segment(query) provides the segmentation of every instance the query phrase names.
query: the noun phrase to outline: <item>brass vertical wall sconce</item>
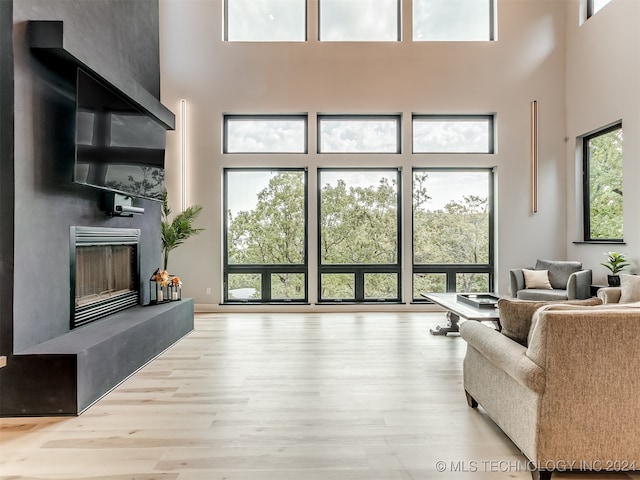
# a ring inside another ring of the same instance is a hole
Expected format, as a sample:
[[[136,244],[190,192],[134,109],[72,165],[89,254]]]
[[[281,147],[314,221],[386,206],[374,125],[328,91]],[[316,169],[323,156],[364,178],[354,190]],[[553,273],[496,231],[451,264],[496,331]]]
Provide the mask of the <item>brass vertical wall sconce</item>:
[[[538,213],[538,106],[537,101],[531,101],[531,210],[533,214]]]

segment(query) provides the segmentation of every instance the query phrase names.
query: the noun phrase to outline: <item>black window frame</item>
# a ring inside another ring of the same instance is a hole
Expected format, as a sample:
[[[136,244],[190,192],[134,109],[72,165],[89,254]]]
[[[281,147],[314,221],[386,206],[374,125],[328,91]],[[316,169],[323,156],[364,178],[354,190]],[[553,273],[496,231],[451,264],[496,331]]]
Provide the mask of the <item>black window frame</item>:
[[[414,297],[414,290],[413,285],[416,274],[446,274],[446,293],[457,292],[456,274],[477,273],[489,275],[489,293],[495,291],[495,168],[481,167],[414,167],[411,172],[412,186],[412,193],[414,188],[413,181],[415,172],[423,171],[452,172],[458,172],[479,171],[488,173],[488,205],[489,217],[488,234],[489,250],[488,254],[489,264],[421,264],[415,263],[415,252],[414,248],[415,230],[413,196],[412,197],[411,233],[412,237],[412,285],[411,294],[413,303],[433,303],[422,297]]]
[[[591,194],[589,142],[593,139],[617,130],[622,130],[622,122],[618,122],[612,125],[596,131],[582,137],[582,189],[583,211],[583,241],[591,243],[624,243],[624,238],[591,238]]]
[[[318,230],[317,244],[321,245],[322,238],[321,211],[322,204],[321,199],[321,173],[326,171],[337,172],[343,171],[347,172],[370,171],[375,172],[380,171],[395,172],[397,180],[397,230],[396,235],[397,247],[396,264],[323,264],[321,248],[317,252],[317,280],[318,284],[317,299],[318,304],[344,304],[353,303],[357,304],[402,303],[402,181],[402,169],[397,167],[328,167],[324,168],[318,167],[317,172],[317,214]],[[397,277],[397,298],[365,299],[365,275],[370,273],[395,273]],[[354,298],[340,298],[322,299],[322,277],[324,273],[333,274],[354,274]]]
[[[396,155],[402,153],[402,114],[318,114],[316,123],[317,127],[317,153],[325,155]],[[397,126],[396,137],[396,149],[392,152],[368,151],[348,152],[344,151],[334,152],[326,152],[321,149],[322,144],[321,140],[322,126],[322,121],[326,119],[331,120],[345,121],[358,120],[394,120]]]
[[[302,114],[223,114],[223,121],[222,153],[226,155],[269,155],[273,154],[284,155],[303,155],[308,153],[309,123],[308,118],[308,114],[304,113]],[[276,121],[281,120],[302,120],[304,124],[304,150],[300,152],[278,151],[266,151],[254,152],[250,151],[228,152],[228,120],[272,120]]]
[[[223,298],[223,304],[309,304],[308,259],[309,252],[308,231],[309,222],[308,199],[309,186],[308,181],[308,168],[304,167],[228,167],[223,169]],[[304,194],[304,211],[305,215],[304,236],[304,242],[305,248],[303,264],[229,264],[228,226],[228,173],[235,171],[273,172],[286,171],[303,172],[305,185]],[[271,299],[271,275],[275,273],[289,273],[304,274],[305,283],[304,298],[300,299]],[[228,292],[228,280],[229,274],[257,274],[261,276],[261,295],[259,299],[230,299]]]
[[[425,114],[413,113],[411,120],[411,153],[418,155],[479,155],[491,155],[495,154],[495,114]],[[420,119],[439,120],[487,120],[489,127],[489,140],[488,151],[484,152],[463,151],[459,152],[439,152],[415,151],[415,133],[414,124],[415,120],[422,120]]]

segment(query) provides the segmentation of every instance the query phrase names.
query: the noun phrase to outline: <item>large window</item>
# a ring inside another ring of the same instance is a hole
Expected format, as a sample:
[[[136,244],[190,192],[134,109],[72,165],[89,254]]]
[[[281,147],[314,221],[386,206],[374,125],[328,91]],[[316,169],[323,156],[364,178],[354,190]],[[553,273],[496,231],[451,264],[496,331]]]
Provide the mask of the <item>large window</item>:
[[[224,115],[223,153],[307,153],[307,115]]]
[[[310,299],[322,303],[397,303],[403,301],[402,248],[403,233],[412,237],[412,294],[413,301],[422,301],[421,292],[489,292],[494,290],[493,233],[493,168],[419,167],[411,171],[412,222],[404,226],[402,220],[402,170],[389,162],[401,152],[401,114],[317,114],[317,137],[318,159],[332,166],[313,166],[312,178],[317,181],[317,211],[311,216],[308,209],[308,188],[307,153],[307,115],[229,115],[224,116],[223,152],[233,168],[224,168],[223,206],[224,210],[223,249],[224,303],[309,303],[309,274],[318,280]],[[411,118],[413,153],[439,155],[443,162],[457,154],[491,154],[494,150],[494,115],[415,115]],[[245,167],[240,164],[256,153],[262,154],[256,159],[272,165],[285,154],[294,153],[281,168],[262,166]],[[311,247],[317,261],[309,273],[308,218],[318,219]]]
[[[622,162],[622,149],[623,133],[621,123],[610,127],[587,136],[583,138],[583,175],[584,235],[585,241],[623,241],[623,198],[622,181],[623,177]]]
[[[308,301],[307,276],[307,193],[307,175],[305,169],[226,169],[224,173],[224,206],[226,214],[224,221],[225,243],[224,278],[224,302],[304,302]]]
[[[489,41],[495,39],[493,13],[494,0],[413,0],[413,41]]]
[[[489,169],[450,169],[422,168],[413,170],[413,300],[422,300],[421,293],[436,292],[493,292],[493,172]]]
[[[306,41],[306,0],[225,0],[225,41]]]
[[[400,115],[318,115],[318,147],[319,153],[400,153]]]
[[[493,153],[494,149],[493,134],[493,116],[489,115],[414,115],[412,125],[413,153]]]
[[[318,176],[319,237],[318,241],[319,269],[319,301],[398,302],[401,296],[400,267],[400,172],[396,169],[320,169]]]
[[[400,41],[400,0],[319,0],[319,40],[324,41]]]

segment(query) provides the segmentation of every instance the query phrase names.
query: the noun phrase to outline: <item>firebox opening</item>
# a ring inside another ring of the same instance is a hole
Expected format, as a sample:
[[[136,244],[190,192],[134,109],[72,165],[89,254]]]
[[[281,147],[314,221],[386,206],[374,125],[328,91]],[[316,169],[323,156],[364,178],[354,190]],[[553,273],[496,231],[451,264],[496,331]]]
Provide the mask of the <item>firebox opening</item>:
[[[88,227],[72,227],[71,263],[72,309],[71,328],[75,328],[138,304],[139,300],[139,263],[138,254],[140,231],[136,229],[123,229]]]

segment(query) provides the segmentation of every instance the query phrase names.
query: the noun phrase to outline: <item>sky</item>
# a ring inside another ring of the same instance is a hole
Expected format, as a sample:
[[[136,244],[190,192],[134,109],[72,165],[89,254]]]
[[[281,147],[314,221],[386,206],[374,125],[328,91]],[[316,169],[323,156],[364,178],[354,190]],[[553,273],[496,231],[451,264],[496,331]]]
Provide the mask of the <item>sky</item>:
[[[436,120],[420,118],[413,121],[413,151],[428,153],[448,152],[485,153],[489,152],[489,119],[475,119]]]
[[[324,153],[352,153],[356,152],[373,153],[398,153],[398,117],[387,119],[347,120],[320,118],[320,151]]]
[[[398,153],[398,117],[362,119],[345,119],[326,116],[319,119],[320,139],[320,152],[325,153]],[[304,153],[306,149],[306,121],[302,117],[295,119],[228,119],[226,123],[227,153]],[[413,151],[420,153],[459,152],[489,152],[489,119],[430,119],[422,117],[413,121]]]
[[[398,28],[399,0],[319,0],[319,32],[321,41],[395,41],[399,39]],[[227,39],[231,41],[306,41],[306,0],[228,0],[228,22]],[[470,40],[489,40],[489,0],[413,0],[413,39],[417,41]],[[609,0],[595,0],[603,3]]]
[[[298,119],[228,119],[226,123],[226,132],[227,144],[226,153],[304,153],[306,149],[305,138],[306,123],[302,117]]]

